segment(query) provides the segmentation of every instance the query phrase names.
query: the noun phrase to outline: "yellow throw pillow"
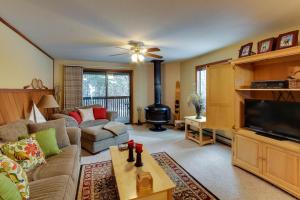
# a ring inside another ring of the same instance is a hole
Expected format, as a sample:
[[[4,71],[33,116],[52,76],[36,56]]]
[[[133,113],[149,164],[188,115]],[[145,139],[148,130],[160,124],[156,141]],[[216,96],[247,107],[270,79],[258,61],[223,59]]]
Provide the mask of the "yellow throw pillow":
[[[1,148],[2,153],[11,159],[19,163],[23,169],[27,172],[33,169],[39,165],[45,163],[46,163],[45,156],[36,139],[32,138],[28,138],[16,142],[4,144]]]
[[[4,155],[0,155],[0,173],[5,175],[9,178],[10,178],[13,183],[15,183],[18,189],[19,190],[23,200],[28,200],[29,198],[29,185],[26,173],[24,169],[16,162],[10,159],[6,156]]]

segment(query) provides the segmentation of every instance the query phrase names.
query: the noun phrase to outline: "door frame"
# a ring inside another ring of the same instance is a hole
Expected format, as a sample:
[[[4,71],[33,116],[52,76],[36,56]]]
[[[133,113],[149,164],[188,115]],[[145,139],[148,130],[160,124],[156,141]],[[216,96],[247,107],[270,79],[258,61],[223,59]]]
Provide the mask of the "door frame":
[[[132,124],[133,122],[133,106],[134,108],[133,101],[133,70],[114,69],[102,69],[88,68],[84,68],[83,70],[83,74],[85,72],[101,72],[106,74],[109,73],[125,73],[129,74],[130,81],[129,85],[130,83],[129,89],[130,87],[130,94],[129,92],[130,98],[130,116],[129,123]],[[107,79],[106,82],[106,95],[107,93],[107,88],[108,90],[107,83]]]

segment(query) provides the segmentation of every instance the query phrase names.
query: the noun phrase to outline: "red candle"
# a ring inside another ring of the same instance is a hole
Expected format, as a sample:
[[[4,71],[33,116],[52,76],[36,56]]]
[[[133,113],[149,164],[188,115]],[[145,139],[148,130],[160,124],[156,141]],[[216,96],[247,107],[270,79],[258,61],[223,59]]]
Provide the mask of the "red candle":
[[[143,144],[138,144],[137,142],[135,147],[136,149],[137,154],[138,153],[142,153],[143,149],[142,151]]]
[[[128,148],[134,148],[134,140],[129,140],[128,143]]]

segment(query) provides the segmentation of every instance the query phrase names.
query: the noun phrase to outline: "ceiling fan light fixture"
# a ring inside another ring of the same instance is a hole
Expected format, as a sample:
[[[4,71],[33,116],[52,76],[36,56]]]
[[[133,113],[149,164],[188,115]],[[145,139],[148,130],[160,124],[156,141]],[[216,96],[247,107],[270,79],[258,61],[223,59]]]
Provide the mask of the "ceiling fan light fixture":
[[[138,55],[136,54],[132,54],[131,58],[132,62],[136,63],[137,61],[138,63]]]
[[[143,62],[144,60],[144,56],[142,54],[138,54],[138,60],[139,62]]]

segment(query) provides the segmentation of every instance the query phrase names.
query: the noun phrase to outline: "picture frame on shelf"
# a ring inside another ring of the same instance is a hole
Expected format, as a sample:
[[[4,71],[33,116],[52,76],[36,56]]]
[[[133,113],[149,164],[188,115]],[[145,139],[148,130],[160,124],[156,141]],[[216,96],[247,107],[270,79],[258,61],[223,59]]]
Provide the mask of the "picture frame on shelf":
[[[278,37],[277,44],[276,48],[277,50],[291,47],[299,45],[298,44],[298,38],[299,30],[294,30],[296,31],[293,31],[281,34]]]
[[[252,52],[253,42],[246,44],[242,46],[241,47],[239,51],[239,58],[248,56],[252,55]]]
[[[272,37],[272,38],[265,39],[261,41],[258,42],[257,47],[257,54],[259,54],[269,52],[275,50],[276,46],[276,38]]]

